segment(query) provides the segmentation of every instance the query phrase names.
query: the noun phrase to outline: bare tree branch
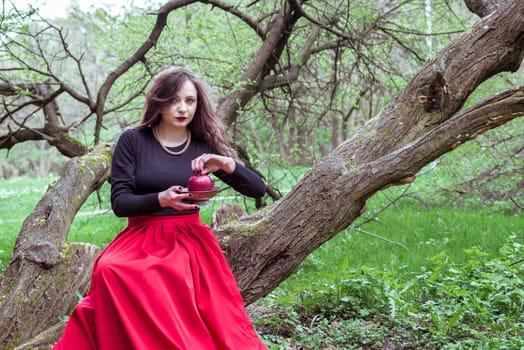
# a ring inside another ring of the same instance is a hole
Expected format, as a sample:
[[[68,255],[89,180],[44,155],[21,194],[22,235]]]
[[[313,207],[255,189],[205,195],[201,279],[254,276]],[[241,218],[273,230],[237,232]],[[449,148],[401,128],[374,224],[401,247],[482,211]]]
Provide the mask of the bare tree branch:
[[[210,4],[214,6],[232,14],[237,17],[249,26],[258,35],[259,35],[262,40],[265,40],[267,34],[264,29],[260,27],[258,23],[247,14],[239,10],[237,5],[230,5],[223,2],[219,0],[208,0],[206,1],[201,1],[204,3]]]

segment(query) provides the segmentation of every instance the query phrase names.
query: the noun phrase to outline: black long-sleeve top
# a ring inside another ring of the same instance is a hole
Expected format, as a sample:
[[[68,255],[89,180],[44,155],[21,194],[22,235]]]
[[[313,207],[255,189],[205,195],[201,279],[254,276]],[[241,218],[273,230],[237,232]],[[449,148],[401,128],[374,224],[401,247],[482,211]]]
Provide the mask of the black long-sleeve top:
[[[181,155],[172,155],[166,152],[154,137],[151,128],[145,129],[129,129],[123,132],[116,144],[112,157],[111,174],[111,204],[115,215],[122,217],[149,215],[176,215],[194,212],[199,210],[180,211],[167,207],[161,208],[158,198],[158,193],[174,185],[186,187],[189,177],[194,175],[190,161],[204,153],[211,153],[218,154],[217,150],[206,141],[192,138],[188,149]],[[254,198],[261,198],[265,192],[265,185],[261,178],[254,172],[237,162],[234,173],[228,174],[221,170],[212,173],[218,178],[241,194]]]

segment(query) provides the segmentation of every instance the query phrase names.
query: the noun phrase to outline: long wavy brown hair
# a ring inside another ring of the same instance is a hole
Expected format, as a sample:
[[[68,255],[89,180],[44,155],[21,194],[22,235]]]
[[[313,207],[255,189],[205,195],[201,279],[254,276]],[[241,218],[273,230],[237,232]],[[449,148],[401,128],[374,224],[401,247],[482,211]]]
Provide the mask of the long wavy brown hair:
[[[191,81],[194,85],[197,91],[197,106],[193,120],[188,126],[194,137],[206,140],[212,144],[221,155],[238,158],[236,151],[226,139],[225,127],[221,121],[216,115],[212,102],[212,97],[209,86],[199,77],[194,73],[186,68],[176,67],[171,67],[162,71],[154,78],[153,83],[146,95],[146,102],[141,123],[136,128],[141,129],[156,126],[160,121],[162,116],[161,111],[172,102],[176,93],[186,81]]]

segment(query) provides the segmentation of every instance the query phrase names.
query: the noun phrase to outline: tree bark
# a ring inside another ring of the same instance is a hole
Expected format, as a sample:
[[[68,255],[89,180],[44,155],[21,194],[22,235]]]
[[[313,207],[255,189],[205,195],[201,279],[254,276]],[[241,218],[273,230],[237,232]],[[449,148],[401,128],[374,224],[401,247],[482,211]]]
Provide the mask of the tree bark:
[[[403,147],[380,156],[371,153],[359,155],[364,159],[357,163],[352,160],[352,156],[344,153],[349,149],[349,142],[311,169],[291,192],[275,205],[231,224],[217,229],[216,234],[220,239],[243,294],[245,302],[249,304],[272,291],[278,284],[288,277],[311,252],[352,223],[361,213],[367,199],[380,190],[392,185],[412,182],[421,168],[443,154],[489,130],[513,119],[524,115],[524,87],[498,95],[481,105],[459,114],[435,127]],[[356,142],[363,140],[351,139]]]
[[[50,187],[31,215],[24,222],[14,247],[10,263],[0,281],[0,342],[2,349],[8,349],[31,338],[58,321],[59,317],[67,315],[78,301],[78,293],[84,293],[90,281],[91,267],[99,251],[98,247],[88,244],[66,243],[71,222],[81,206],[92,192],[99,188],[109,175],[110,167],[111,147],[101,146],[85,156],[72,159],[65,168],[65,172],[57,182]]]
[[[505,0],[465,0],[466,5],[470,11],[476,14],[480,17],[484,17],[495,11],[504,4]]]
[[[476,87],[492,76],[503,71],[516,71],[520,67],[524,53],[524,7],[521,0],[516,0],[481,21],[470,30],[452,42],[427,63],[399,95],[352,137],[335,149],[330,156],[310,170],[290,193],[273,206],[231,226],[219,230],[217,234],[228,244],[226,250],[246,302],[250,303],[267,294],[294,271],[308,254],[353,222],[360,214],[367,199],[385,186],[412,179],[422,167],[464,142],[493,127],[524,114],[524,106],[521,89],[498,95],[466,113],[459,112],[467,98]],[[479,109],[486,114],[477,116]]]

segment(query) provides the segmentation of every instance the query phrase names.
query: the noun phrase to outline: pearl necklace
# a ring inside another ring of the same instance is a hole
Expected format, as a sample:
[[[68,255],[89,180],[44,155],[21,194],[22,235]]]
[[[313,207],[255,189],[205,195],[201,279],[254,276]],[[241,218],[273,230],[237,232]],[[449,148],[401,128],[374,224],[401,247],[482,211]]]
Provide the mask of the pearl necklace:
[[[188,129],[187,132],[187,136],[186,143],[182,150],[176,152],[171,150],[166,146],[164,145],[158,136],[157,126],[155,126],[151,129],[153,129],[153,134],[155,138],[159,143],[164,150],[165,151],[170,154],[173,155],[177,156],[183,154],[188,148],[190,144],[191,140],[191,133]]]

